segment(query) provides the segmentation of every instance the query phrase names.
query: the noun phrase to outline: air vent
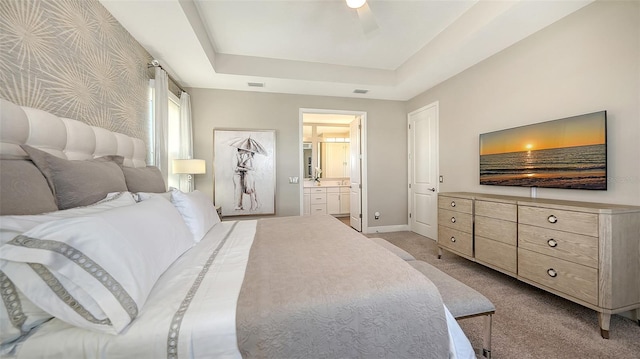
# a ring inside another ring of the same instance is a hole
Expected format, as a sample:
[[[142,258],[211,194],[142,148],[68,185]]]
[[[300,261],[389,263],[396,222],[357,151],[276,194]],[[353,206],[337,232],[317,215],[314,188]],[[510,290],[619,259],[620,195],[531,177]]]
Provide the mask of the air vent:
[[[249,87],[265,87],[265,83],[257,82],[249,82],[247,83]]]
[[[369,90],[363,89],[356,89],[352,92],[358,94],[364,94],[368,93]]]

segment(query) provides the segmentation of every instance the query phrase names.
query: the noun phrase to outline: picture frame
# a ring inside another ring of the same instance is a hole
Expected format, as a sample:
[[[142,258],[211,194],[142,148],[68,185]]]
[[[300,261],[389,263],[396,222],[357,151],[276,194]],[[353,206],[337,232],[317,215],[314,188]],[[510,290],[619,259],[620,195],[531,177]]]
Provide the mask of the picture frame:
[[[214,204],[222,208],[222,216],[275,215],[276,169],[276,131],[259,129],[213,129],[214,198]]]

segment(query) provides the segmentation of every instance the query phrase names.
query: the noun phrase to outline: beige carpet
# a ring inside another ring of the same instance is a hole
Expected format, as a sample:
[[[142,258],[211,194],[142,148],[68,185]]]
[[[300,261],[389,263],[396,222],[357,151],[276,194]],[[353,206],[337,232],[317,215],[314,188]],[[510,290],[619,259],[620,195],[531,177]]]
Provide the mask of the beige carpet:
[[[507,276],[478,264],[446,252],[440,260],[437,259],[437,246],[433,240],[411,232],[372,233],[368,237],[381,237],[406,250],[416,257],[437,267],[448,274],[482,293],[496,305],[496,313],[493,320],[492,351],[494,359],[556,358],[584,359],[591,358],[640,359],[640,327],[637,322],[617,315],[612,316],[609,341],[600,337],[596,312]],[[459,321],[461,327],[475,348],[481,347],[483,318],[470,318]]]

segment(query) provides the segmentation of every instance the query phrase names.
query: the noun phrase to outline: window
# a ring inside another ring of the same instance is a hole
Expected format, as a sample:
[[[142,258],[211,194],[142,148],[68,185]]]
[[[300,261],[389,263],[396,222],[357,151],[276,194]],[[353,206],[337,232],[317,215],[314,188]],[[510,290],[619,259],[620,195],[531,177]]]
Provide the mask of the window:
[[[179,98],[169,91],[168,112],[168,131],[167,135],[168,167],[168,186],[171,187],[180,188],[180,174],[173,174],[173,170],[172,165],[173,159],[180,159],[180,103]]]
[[[180,159],[180,99],[169,91],[168,98],[168,112],[167,141],[167,146],[168,162],[166,166],[168,173],[167,183],[168,187],[180,188],[180,175],[172,173],[172,159]],[[150,80],[149,85],[149,95],[148,99],[149,109],[149,124],[148,128],[149,138],[147,152],[149,155],[147,161],[149,165],[155,165],[155,147],[154,138],[155,126],[154,103],[154,80]]]

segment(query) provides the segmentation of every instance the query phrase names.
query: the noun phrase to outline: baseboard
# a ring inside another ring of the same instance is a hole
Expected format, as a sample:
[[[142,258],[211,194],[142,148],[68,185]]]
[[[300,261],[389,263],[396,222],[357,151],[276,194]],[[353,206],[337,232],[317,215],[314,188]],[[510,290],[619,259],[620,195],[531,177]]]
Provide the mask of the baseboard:
[[[410,229],[409,225],[392,225],[390,226],[385,226],[369,227],[364,230],[363,229],[363,233],[369,234],[374,233],[397,232],[400,231],[409,231]]]

